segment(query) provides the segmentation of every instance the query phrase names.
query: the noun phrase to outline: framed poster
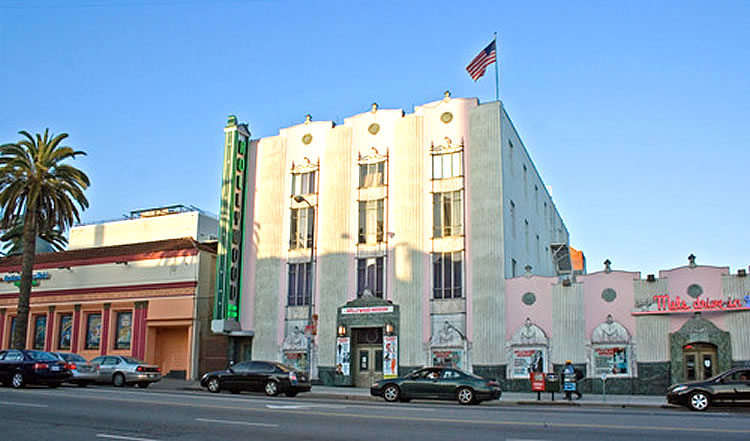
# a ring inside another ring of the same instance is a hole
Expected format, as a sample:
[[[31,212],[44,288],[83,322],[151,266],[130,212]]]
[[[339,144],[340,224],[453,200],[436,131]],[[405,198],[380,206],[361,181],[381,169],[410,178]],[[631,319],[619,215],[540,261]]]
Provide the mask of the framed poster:
[[[542,349],[530,348],[513,348],[512,354],[511,377],[528,379],[531,372],[544,372],[546,366],[545,361],[545,351]]]
[[[628,352],[626,347],[594,347],[593,352],[594,373],[597,377],[603,374],[612,375],[630,375],[628,360]]]
[[[72,316],[71,314],[60,315],[58,349],[70,349],[71,347]]]
[[[35,316],[34,325],[34,338],[33,349],[44,350],[45,344],[46,335],[47,317],[43,315]]]
[[[100,345],[101,331],[101,319],[102,317],[100,313],[92,313],[87,315],[86,337],[85,344],[85,349],[99,349]]]
[[[383,339],[384,348],[383,353],[383,378],[394,378],[398,376],[398,336],[384,336]]]
[[[337,337],[337,342],[336,349],[337,347],[336,360],[336,373],[346,376],[350,376],[350,365],[351,361],[350,346],[350,337]]]
[[[115,349],[130,349],[131,340],[132,318],[132,312],[129,311],[125,312],[117,312],[116,333],[116,338],[114,346]]]
[[[445,349],[447,350],[433,350],[432,355],[432,365],[434,366],[451,367],[461,369],[463,369],[463,350]]]

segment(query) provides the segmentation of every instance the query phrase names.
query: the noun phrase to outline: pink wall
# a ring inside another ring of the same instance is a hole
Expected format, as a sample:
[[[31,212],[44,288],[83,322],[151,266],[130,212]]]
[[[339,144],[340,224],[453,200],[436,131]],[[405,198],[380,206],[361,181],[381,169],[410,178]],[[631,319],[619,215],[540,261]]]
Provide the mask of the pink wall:
[[[552,314],[552,287],[557,281],[557,277],[542,277],[538,276],[527,278],[522,276],[512,279],[506,279],[506,337],[509,341],[517,329],[524,324],[526,317],[531,318],[532,322],[544,330],[547,337],[551,337],[553,321]],[[531,305],[527,305],[522,302],[522,296],[527,292],[533,292],[536,296],[536,302]]]
[[[722,282],[722,276],[729,275],[729,267],[698,266],[694,267],[685,266],[669,270],[659,271],[659,279],[667,279],[668,293],[673,298],[678,296],[690,303],[694,300],[687,293],[688,287],[693,284],[699,284],[703,289],[703,293],[700,298],[720,299],[724,297]],[[682,314],[671,314],[670,327],[671,333],[678,330],[694,315],[688,313]],[[724,319],[726,312],[702,312],[703,317],[712,321],[718,327],[724,330]]]
[[[586,339],[590,339],[595,328],[606,321],[608,315],[612,314],[613,320],[623,325],[627,330],[631,337],[635,337],[636,330],[635,319],[632,313],[635,302],[634,280],[640,279],[640,272],[613,271],[609,273],[602,271],[595,273],[576,277],[577,282],[582,283],[584,291],[583,295]],[[608,302],[602,298],[602,291],[608,288],[615,289],[616,297],[614,301]]]

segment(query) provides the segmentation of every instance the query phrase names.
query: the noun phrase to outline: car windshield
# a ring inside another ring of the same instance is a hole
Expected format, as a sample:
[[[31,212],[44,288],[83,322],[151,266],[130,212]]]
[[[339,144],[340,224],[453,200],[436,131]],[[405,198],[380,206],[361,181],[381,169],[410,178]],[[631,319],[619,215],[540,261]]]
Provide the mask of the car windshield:
[[[34,360],[39,361],[57,361],[57,358],[53,355],[49,353],[41,351],[28,351],[28,355]]]
[[[59,353],[59,354],[64,360],[68,362],[87,363],[87,361],[85,358],[78,354],[68,353]]]
[[[144,362],[138,359],[132,357],[124,356],[122,358],[126,363],[131,364],[143,364]]]

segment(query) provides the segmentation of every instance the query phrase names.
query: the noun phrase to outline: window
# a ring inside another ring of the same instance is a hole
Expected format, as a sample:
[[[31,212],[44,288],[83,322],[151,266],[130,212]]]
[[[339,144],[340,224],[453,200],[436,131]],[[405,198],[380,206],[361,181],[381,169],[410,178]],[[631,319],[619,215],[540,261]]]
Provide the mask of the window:
[[[289,264],[288,269],[288,306],[301,306],[310,304],[311,282],[311,263],[298,263],[296,264]]]
[[[433,193],[433,237],[438,238],[442,237],[459,236],[463,234],[463,214],[462,191],[453,191],[455,192]]]
[[[512,348],[511,378],[524,379],[528,379],[531,372],[542,372],[546,371],[547,347],[538,347],[532,348],[521,346],[516,346]]]
[[[439,253],[433,254],[433,297],[437,299],[444,298],[458,298],[462,297],[462,252],[448,252],[446,253]]]
[[[309,207],[304,208],[294,209],[291,210],[290,233],[290,249],[311,248],[313,244],[314,228],[314,210]]]
[[[34,325],[34,336],[33,349],[44,350],[46,335],[47,317],[43,315],[35,316]]]
[[[131,344],[132,312],[128,311],[126,312],[118,312],[116,322],[116,337],[114,345],[114,349],[130,349]]]
[[[517,273],[517,262],[515,259],[511,259],[511,276],[512,278],[516,277]]]
[[[60,315],[59,330],[58,349],[70,349],[71,347],[72,314],[66,314]]]
[[[516,233],[516,218],[515,220],[516,215],[515,204],[511,199],[510,204],[510,208],[511,228],[512,236],[515,237]]]
[[[454,177],[463,176],[462,151],[450,153],[433,155],[433,164],[432,179],[444,179]]]
[[[369,244],[380,243],[384,241],[384,199],[376,199],[378,200],[362,201],[359,202],[359,221],[358,244]]]
[[[597,377],[603,374],[612,375],[630,375],[628,357],[628,347],[597,346],[593,350],[593,359],[594,373]]]
[[[92,313],[87,315],[86,326],[86,331],[85,349],[99,349],[100,345],[101,329],[101,319],[102,317],[100,313]]]
[[[316,171],[310,171],[312,172],[300,173],[292,173],[292,196],[298,195],[302,195],[311,194],[317,193],[316,188]]]
[[[357,259],[357,296],[361,297],[367,289],[374,297],[383,298],[384,272],[384,257],[377,257],[375,258]]]
[[[360,164],[360,172],[359,187],[361,188],[376,187],[383,186],[385,181],[384,179],[385,169],[385,161],[381,161],[376,163]]]

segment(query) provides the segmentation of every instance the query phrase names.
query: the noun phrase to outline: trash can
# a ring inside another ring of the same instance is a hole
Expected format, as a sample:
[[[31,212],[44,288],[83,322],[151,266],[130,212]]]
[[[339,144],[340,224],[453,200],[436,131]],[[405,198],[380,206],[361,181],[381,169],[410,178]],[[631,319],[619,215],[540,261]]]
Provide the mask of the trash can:
[[[545,388],[547,392],[552,392],[552,393],[560,391],[560,379],[558,374],[554,373],[547,373],[545,380],[546,383]]]

